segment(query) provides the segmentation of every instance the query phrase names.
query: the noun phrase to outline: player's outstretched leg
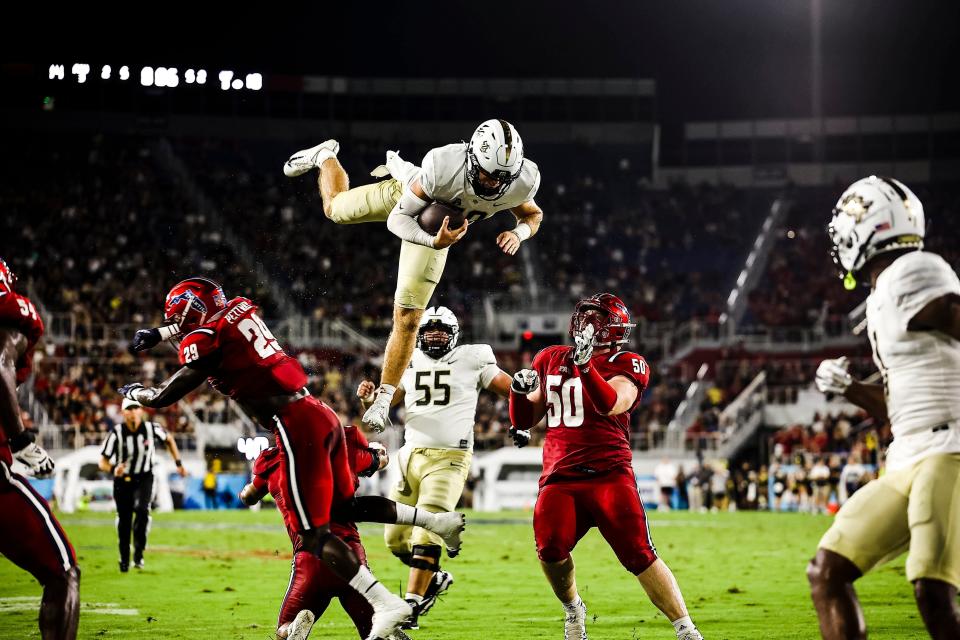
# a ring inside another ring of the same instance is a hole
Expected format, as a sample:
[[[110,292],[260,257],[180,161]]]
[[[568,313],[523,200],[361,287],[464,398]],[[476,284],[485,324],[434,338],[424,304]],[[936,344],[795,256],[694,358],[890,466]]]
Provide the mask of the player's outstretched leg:
[[[853,583],[863,574],[852,561],[837,553],[821,548],[807,567],[807,575],[811,588],[811,595],[817,612],[821,634],[824,640],[848,640],[865,639],[867,635],[865,620]]]
[[[442,538],[449,557],[455,557],[459,554],[462,544],[461,534],[465,529],[465,515],[454,511],[436,513],[401,503],[379,496],[361,496],[337,506],[335,510],[337,519],[346,521],[409,525],[420,527],[436,534]]]
[[[297,177],[321,166],[323,162],[330,158],[335,158],[339,150],[339,143],[335,140],[329,139],[313,147],[295,152],[284,164],[283,168],[284,174],[288,177]]]
[[[577,590],[575,575],[575,568],[572,556],[568,556],[564,559],[552,562],[541,559],[541,567],[556,596],[561,602],[565,611],[564,626],[564,640],[587,640],[586,623],[586,617],[587,609]]]
[[[374,400],[363,416],[362,422],[377,432],[381,432],[390,425],[389,412],[392,399],[404,371],[409,364],[416,342],[417,330],[424,310],[394,306],[394,324],[387,343],[381,377],[381,383]]]
[[[367,640],[373,640],[390,637],[412,614],[412,609],[406,601],[392,593],[377,580],[366,566],[362,565],[356,555],[347,544],[331,533],[328,526],[322,526],[300,533],[304,549],[321,558],[328,567],[368,601],[373,609],[373,614],[370,633]]]
[[[652,603],[673,623],[678,640],[703,640],[702,636],[690,618],[679,586],[672,572],[663,560],[658,558],[645,570],[637,576]]]

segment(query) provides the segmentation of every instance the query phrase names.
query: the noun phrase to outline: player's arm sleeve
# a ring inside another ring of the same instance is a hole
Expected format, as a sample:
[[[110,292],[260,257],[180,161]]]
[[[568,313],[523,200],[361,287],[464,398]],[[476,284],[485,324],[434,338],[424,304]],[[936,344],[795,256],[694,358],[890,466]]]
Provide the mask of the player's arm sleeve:
[[[509,413],[512,425],[520,429],[530,429],[540,421],[545,413],[545,399],[538,403],[532,402],[527,395],[517,393],[511,390],[509,397]],[[535,356],[530,368],[537,372],[540,379],[540,386],[541,398],[543,398],[543,390],[546,383],[544,375],[544,365],[547,349],[540,352]]]
[[[25,430],[21,418],[17,395],[16,362],[18,358],[16,343],[19,332],[8,328],[0,328],[0,426],[9,441]]]
[[[935,300],[951,294],[960,296],[960,282],[956,274],[946,261],[934,254],[921,252],[915,256],[908,254],[909,261],[904,268],[891,279],[890,294],[897,309],[902,330],[908,330],[914,317],[928,305]]]
[[[189,366],[184,366],[157,387],[142,387],[135,390],[133,394],[138,403],[146,407],[159,408],[170,406],[198,387],[206,381],[208,375],[202,371],[194,369]]]
[[[400,198],[389,215],[387,221],[387,227],[393,234],[406,241],[432,248],[434,247],[434,236],[428,233],[421,228],[416,218],[429,203],[421,198],[413,192],[409,185],[404,190]]]

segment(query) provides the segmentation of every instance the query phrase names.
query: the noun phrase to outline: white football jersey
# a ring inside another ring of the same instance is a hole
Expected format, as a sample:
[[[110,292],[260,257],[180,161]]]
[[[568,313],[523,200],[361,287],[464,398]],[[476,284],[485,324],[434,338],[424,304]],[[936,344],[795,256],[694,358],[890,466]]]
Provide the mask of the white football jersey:
[[[886,457],[889,470],[906,467],[931,454],[960,452],[960,342],[935,331],[908,331],[907,327],[912,318],[930,302],[949,293],[960,294],[960,280],[947,262],[936,253],[914,251],[901,256],[882,272],[867,301],[867,324],[874,360],[883,376],[887,408],[894,439]]]
[[[510,209],[533,199],[540,187],[540,175],[537,165],[528,158],[524,159],[520,174],[497,200],[486,200],[476,195],[467,177],[467,162],[466,143],[456,143],[432,149],[424,157],[419,175],[421,186],[430,199],[449,204],[464,210],[468,219],[471,223],[488,218],[501,210]]]
[[[438,360],[429,357],[419,349],[415,349],[410,365],[404,373],[401,382],[405,392],[405,445],[415,447],[458,449],[473,450],[475,415],[480,390],[487,387],[500,371],[490,345],[477,344],[457,346]]]

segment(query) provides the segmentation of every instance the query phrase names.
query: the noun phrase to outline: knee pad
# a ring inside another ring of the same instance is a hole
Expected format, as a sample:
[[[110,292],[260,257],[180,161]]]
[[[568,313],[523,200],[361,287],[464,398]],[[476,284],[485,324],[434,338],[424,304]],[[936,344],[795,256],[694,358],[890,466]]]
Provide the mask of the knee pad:
[[[411,560],[408,564],[413,568],[431,571],[435,571],[439,570],[439,562],[442,552],[440,546],[432,545],[414,545],[412,551]],[[418,558],[412,556],[422,556]]]
[[[412,562],[413,558],[411,553],[405,553],[393,552],[394,556],[396,557],[407,566],[412,566]]]

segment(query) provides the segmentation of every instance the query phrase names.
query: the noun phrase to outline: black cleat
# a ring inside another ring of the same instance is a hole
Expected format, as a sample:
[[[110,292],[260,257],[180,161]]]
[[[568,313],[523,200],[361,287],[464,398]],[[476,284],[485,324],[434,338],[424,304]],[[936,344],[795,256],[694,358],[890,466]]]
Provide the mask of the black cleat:
[[[125,562],[120,562],[119,564],[119,568],[120,572],[125,573],[129,572],[129,564]]]
[[[405,601],[412,607],[413,613],[400,627],[401,630],[415,630],[419,629],[418,619],[421,605],[414,600],[410,599]]]

